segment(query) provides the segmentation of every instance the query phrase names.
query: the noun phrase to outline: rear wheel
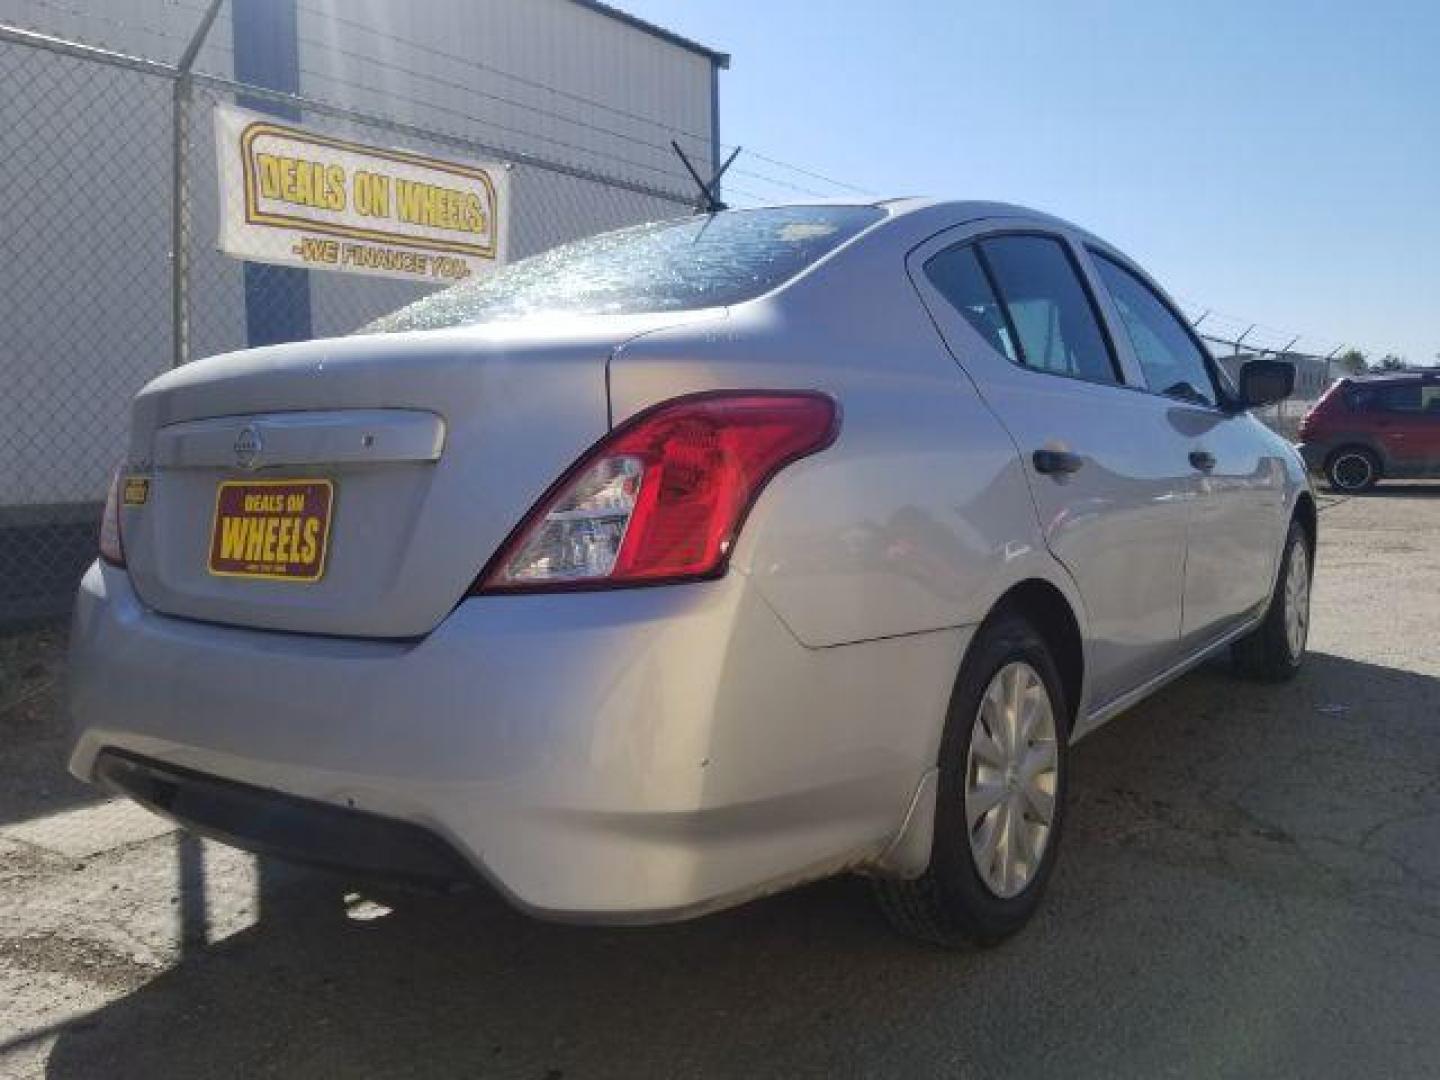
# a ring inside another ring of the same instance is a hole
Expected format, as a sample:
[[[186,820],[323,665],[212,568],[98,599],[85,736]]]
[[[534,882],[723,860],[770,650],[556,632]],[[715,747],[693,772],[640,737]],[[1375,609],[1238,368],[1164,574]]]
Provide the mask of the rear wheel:
[[[1006,614],[986,626],[972,646],[958,681],[942,741],[933,845],[929,867],[917,880],[876,882],[880,904],[895,927],[909,936],[949,947],[995,943],[1019,930],[1031,918],[1041,899],[1057,855],[1064,813],[1068,713],[1057,668],[1044,640],[1022,617]]]
[[[1380,463],[1372,452],[1362,447],[1345,447],[1332,454],[1326,465],[1326,477],[1331,487],[1337,491],[1354,492],[1370,490],[1380,477]]]
[[[1293,677],[1300,668],[1308,641],[1313,560],[1306,534],[1298,522],[1291,522],[1285,551],[1270,605],[1260,626],[1232,646],[1232,656],[1239,671],[1249,677],[1270,681],[1281,681]]]

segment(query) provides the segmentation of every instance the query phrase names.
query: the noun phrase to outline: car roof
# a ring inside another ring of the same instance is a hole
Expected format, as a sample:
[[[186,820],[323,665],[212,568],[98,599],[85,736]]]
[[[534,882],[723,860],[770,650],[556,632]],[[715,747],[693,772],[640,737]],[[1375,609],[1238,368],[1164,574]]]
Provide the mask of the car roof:
[[[1072,222],[1049,213],[1017,204],[991,200],[963,200],[916,196],[883,198],[842,197],[784,200],[736,210],[788,207],[825,206],[871,206],[885,211],[889,222],[895,225],[910,225],[909,241],[917,242],[932,234],[955,226],[994,219],[1031,225],[1044,230],[1065,232],[1122,263],[1164,295],[1165,291],[1135,260],[1107,240]]]
[[[890,220],[897,222],[912,218],[917,226],[927,226],[932,223],[946,227],[977,221],[997,218],[1028,223],[1051,230],[1064,230],[1139,269],[1134,260],[1108,241],[1071,221],[1031,207],[995,200],[966,200],[916,196],[899,196],[880,198],[843,197],[784,200],[747,208],[823,206],[847,205],[852,206],[872,206],[886,211]]]
[[[998,217],[1030,220],[1040,224],[1072,230],[1089,236],[1087,230],[1059,217],[1030,207],[994,200],[960,200],[918,196],[878,197],[839,197],[773,201],[750,207],[731,209],[738,210],[816,206],[872,206],[886,210],[890,217],[895,218],[931,211],[946,212],[958,221]]]
[[[1412,370],[1398,370],[1348,376],[1346,381],[1363,385],[1376,385],[1399,384],[1415,381],[1430,382],[1440,382],[1440,371]]]
[[[872,206],[885,211],[889,220],[898,223],[912,218],[915,226],[923,228],[932,224],[947,227],[980,220],[1000,218],[1025,222],[1048,229],[1067,231],[1133,264],[1132,260],[1107,241],[1070,221],[1037,209],[1007,202],[991,200],[963,200],[916,196],[883,197],[846,197],[782,200],[744,208],[733,208],[739,211],[772,208],[817,206]]]

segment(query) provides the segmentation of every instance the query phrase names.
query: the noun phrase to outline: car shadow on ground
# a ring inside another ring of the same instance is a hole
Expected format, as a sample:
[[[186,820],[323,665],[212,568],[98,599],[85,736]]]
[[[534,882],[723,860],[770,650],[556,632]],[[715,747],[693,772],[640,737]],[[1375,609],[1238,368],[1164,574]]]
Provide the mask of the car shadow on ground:
[[[56,619],[23,631],[0,633],[0,778],[0,828],[104,801],[105,794],[72,778],[65,769],[71,741],[62,705],[65,670],[66,625]]]
[[[1376,486],[1364,492],[1348,493],[1347,497],[1364,498],[1440,498],[1440,483],[1423,481],[1391,482],[1383,481]]]
[[[1440,760],[1440,679],[1327,655],[1312,655],[1301,678],[1280,687],[1238,683],[1219,663],[1195,673],[1116,721],[1076,748],[1067,842],[1050,897],[1030,929],[1000,948],[979,952],[937,952],[891,935],[858,879],[837,879],[687,924],[627,930],[546,925],[514,913],[492,895],[383,898],[394,909],[383,917],[353,918],[343,898],[353,887],[324,876],[276,868],[267,872],[261,919],[250,928],[194,953],[138,990],[63,1029],[48,1062],[53,1078],[189,1075],[500,1076],[521,1077],[991,1075],[1167,1075],[1385,1071],[1396,1047],[1376,1034],[1413,1022],[1417,1040],[1433,1023],[1439,867],[1416,853],[1440,819],[1434,763]],[[1310,1015],[1322,991],[1347,994],[1345,1022],[1329,1032]]]

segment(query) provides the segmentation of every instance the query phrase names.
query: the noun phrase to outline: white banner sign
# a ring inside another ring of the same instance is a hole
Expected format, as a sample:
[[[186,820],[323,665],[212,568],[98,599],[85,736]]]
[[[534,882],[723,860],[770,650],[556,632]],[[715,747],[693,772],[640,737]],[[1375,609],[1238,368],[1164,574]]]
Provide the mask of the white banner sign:
[[[501,165],[443,160],[336,138],[268,116],[223,106],[214,109],[221,208],[219,246],[225,253],[246,260],[448,284],[495,269],[506,261],[509,210],[508,171]]]

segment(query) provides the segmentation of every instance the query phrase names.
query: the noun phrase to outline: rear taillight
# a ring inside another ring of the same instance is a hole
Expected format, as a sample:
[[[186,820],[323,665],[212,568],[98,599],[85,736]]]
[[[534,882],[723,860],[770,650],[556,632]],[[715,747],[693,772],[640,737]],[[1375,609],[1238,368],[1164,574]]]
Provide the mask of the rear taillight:
[[[101,521],[99,535],[99,554],[106,561],[118,567],[125,567],[125,561],[119,514],[120,500],[121,470],[117,469],[112,477],[107,494]]]
[[[835,401],[820,393],[752,391],[703,394],[663,403],[623,424],[576,463],[529,514],[477,581],[473,593],[639,585],[714,577],[723,573],[734,541],[749,510],[768,480],[787,464],[827,447],[837,435],[838,415]]]

